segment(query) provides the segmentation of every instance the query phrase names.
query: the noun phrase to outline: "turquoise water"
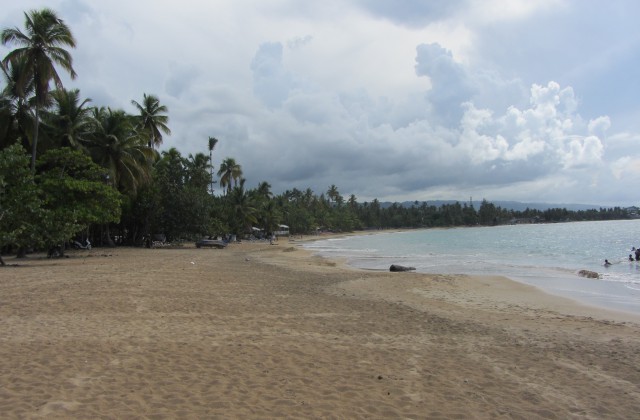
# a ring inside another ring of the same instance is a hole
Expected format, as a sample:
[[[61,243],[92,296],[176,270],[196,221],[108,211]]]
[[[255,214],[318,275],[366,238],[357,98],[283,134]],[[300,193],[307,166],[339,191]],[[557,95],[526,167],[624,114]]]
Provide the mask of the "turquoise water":
[[[385,233],[321,240],[309,243],[304,246],[322,256],[346,258],[349,264],[359,268],[388,270],[391,263],[415,267],[417,272],[451,274],[502,275],[517,281],[536,286],[550,293],[565,296],[584,303],[605,308],[640,314],[640,262],[628,262],[632,247],[640,247],[640,220],[588,222],[420,230],[397,233]],[[599,272],[601,279],[588,279],[577,276],[577,272],[584,269]],[[605,268],[603,263],[606,258],[613,264]]]

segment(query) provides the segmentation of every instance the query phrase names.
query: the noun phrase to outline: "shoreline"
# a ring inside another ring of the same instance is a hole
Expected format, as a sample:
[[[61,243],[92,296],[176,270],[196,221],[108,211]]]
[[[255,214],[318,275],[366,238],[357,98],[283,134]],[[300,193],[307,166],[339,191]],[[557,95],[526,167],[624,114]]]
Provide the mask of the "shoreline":
[[[124,248],[69,252],[69,258],[57,260],[32,257],[0,270],[0,408],[6,418],[72,418],[175,417],[308,418],[632,418],[640,405],[640,323],[615,319],[605,312],[591,311],[505,278],[364,271],[347,267],[343,262],[325,259],[281,238],[278,245],[244,242],[220,250],[191,247],[146,249]]]
[[[640,322],[640,312],[637,311],[612,308],[603,303],[585,298],[581,298],[571,293],[561,292],[550,286],[546,287],[531,281],[526,280],[499,274],[469,274],[455,273],[454,275],[461,275],[475,278],[492,277],[498,277],[508,281],[532,288],[544,294],[557,298],[560,302],[564,301],[566,305],[583,307],[582,313],[587,313],[592,312],[601,316],[607,316],[612,319],[634,322]],[[320,238],[312,237],[302,240],[298,239],[297,243],[305,243],[330,239],[354,236],[361,236],[390,233],[403,233],[433,229],[431,228],[423,229],[393,229],[378,231],[360,231],[345,233],[332,233]],[[347,260],[341,261],[345,267],[357,270],[374,271],[387,271],[384,269],[377,269],[361,267],[349,264]],[[428,273],[417,271],[416,274],[431,275],[440,275],[443,273]],[[569,280],[573,282],[581,280],[576,274],[575,279]],[[323,258],[333,258],[323,256]]]

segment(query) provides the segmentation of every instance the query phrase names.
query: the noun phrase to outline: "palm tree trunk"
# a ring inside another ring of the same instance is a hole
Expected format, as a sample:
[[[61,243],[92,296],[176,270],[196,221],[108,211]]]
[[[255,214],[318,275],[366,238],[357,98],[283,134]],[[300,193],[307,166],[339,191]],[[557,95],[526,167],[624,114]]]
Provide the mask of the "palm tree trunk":
[[[36,105],[35,111],[34,132],[32,146],[31,169],[35,174],[35,169],[36,155],[38,138],[39,130],[39,105]]]
[[[17,251],[16,258],[22,259],[20,258],[26,258],[27,252],[27,248],[24,246],[20,246]]]
[[[112,248],[115,247],[115,243],[111,237],[110,231],[110,227],[108,223],[105,226],[105,231],[104,235],[106,239],[107,243],[107,246]]]
[[[210,149],[210,162],[209,160],[210,166],[210,192],[212,196],[214,193],[214,180],[213,173],[212,154],[212,149]]]

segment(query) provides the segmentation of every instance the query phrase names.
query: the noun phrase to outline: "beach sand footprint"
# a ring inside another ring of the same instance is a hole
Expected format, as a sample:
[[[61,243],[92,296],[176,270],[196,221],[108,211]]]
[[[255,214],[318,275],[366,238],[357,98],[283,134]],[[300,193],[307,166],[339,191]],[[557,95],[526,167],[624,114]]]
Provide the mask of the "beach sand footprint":
[[[43,405],[40,409],[40,415],[45,418],[63,418],[69,416],[73,413],[78,413],[78,408],[82,405],[76,401],[69,401],[57,400],[55,401],[50,401]]]

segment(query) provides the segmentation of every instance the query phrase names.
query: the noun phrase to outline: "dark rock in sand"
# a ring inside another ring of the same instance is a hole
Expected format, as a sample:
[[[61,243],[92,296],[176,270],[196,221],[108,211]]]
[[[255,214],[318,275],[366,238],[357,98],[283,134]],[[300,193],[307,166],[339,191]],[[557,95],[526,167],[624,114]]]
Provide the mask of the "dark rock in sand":
[[[580,270],[578,273],[578,275],[583,277],[590,278],[600,278],[599,274],[597,272],[586,270]]]
[[[415,267],[409,267],[393,264],[390,267],[390,271],[393,272],[399,272],[410,271],[415,270]]]

